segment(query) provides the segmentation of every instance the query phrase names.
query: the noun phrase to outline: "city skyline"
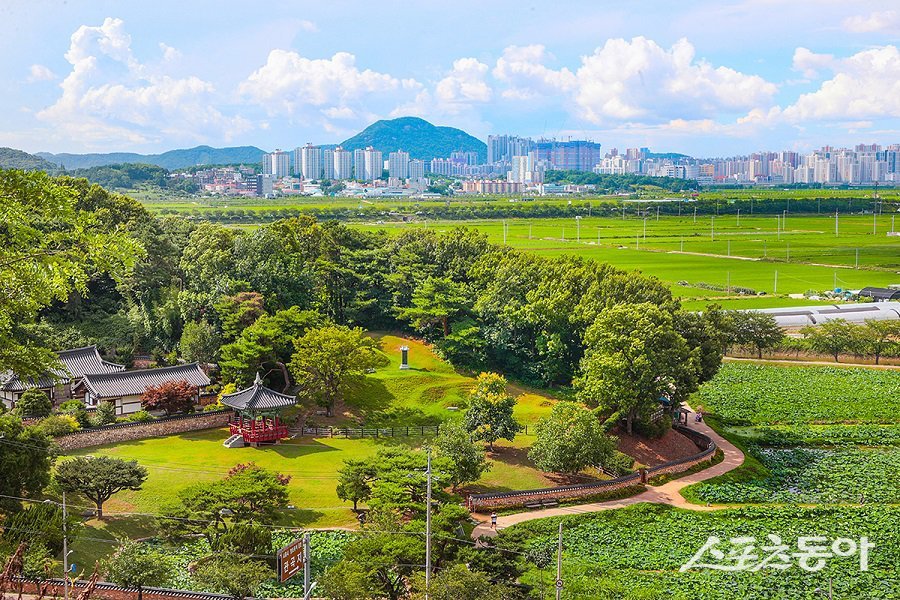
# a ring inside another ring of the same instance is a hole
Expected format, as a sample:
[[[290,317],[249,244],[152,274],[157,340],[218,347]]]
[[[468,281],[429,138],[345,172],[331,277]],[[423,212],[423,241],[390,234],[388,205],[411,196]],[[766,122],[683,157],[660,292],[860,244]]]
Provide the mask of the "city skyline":
[[[723,3],[698,1],[676,8],[660,1],[625,7],[610,3],[568,2],[563,10],[510,2],[456,4],[454,12],[423,4],[411,9],[393,1],[380,6],[277,3],[265,15],[240,1],[224,11],[205,1],[186,7],[163,0],[151,9],[109,2],[57,4],[49,1],[0,8],[0,71],[10,86],[0,102],[0,144],[33,152],[158,151],[201,144],[224,146],[294,147],[293,139],[319,144],[339,142],[377,119],[409,115],[463,129],[484,140],[493,133],[594,140],[608,148],[646,147],[698,156],[735,156],[762,150],[813,151],[824,145],[852,147],[860,143],[891,145],[900,134],[900,51],[894,43],[900,30],[900,12],[887,1],[856,2],[751,0]]]

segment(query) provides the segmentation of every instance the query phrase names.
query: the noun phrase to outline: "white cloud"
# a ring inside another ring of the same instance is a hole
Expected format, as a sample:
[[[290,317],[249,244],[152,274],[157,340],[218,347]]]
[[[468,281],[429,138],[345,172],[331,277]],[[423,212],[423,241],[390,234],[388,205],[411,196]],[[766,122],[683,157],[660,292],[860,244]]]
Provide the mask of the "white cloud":
[[[797,47],[793,56],[792,67],[795,71],[802,72],[804,77],[811,79],[817,77],[820,71],[824,69],[830,69],[834,66],[835,62],[834,56],[830,54],[821,54],[815,53],[804,47]]]
[[[194,76],[179,78],[153,73],[133,55],[130,38],[121,19],[106,18],[101,26],[82,26],[72,35],[69,49],[65,56],[73,68],[60,85],[63,93],[54,104],[37,113],[38,118],[51,124],[61,136],[81,138],[86,143],[117,143],[140,144],[158,141],[197,141],[219,136],[227,140],[235,133],[248,129],[250,125],[245,119],[227,117],[213,107],[213,85]],[[165,58],[173,58],[171,47],[160,45]]]
[[[250,102],[262,106],[271,115],[283,115],[291,117],[309,116],[310,112],[328,117],[336,111],[344,116],[349,111],[360,112],[361,105],[377,103],[379,95],[382,99],[396,97],[397,92],[414,87],[416,83],[367,69],[361,71],[356,65],[356,57],[350,53],[340,52],[328,59],[310,59],[291,51],[276,49],[269,53],[266,63],[250,75],[239,87],[239,94]]]
[[[300,20],[298,24],[300,29],[307,32],[312,33],[318,32],[318,28],[316,24],[312,21],[308,20]]]
[[[567,68],[556,70],[547,67],[544,63],[552,59],[543,45],[530,45],[528,46],[510,46],[504,49],[503,54],[497,61],[493,73],[494,77],[508,86],[501,94],[506,98],[512,99],[529,100],[548,95],[555,95],[572,89],[576,83],[576,76]]]
[[[455,61],[450,72],[435,85],[435,96],[439,102],[447,104],[470,103],[481,103],[488,102],[492,96],[492,89],[485,79],[488,72],[488,66],[474,58],[462,58]]]
[[[722,113],[740,112],[769,104],[777,89],[775,85],[756,75],[748,75],[727,67],[715,67],[703,60],[695,61],[695,48],[684,38],[667,50],[643,36],[631,40],[611,39],[589,56],[582,58],[582,66],[576,71],[577,85],[575,100],[581,117],[591,122],[600,123],[608,120],[662,122],[672,119],[694,120],[714,117]]]
[[[896,46],[888,45],[863,51],[844,59],[836,61],[831,65],[833,77],[823,82],[818,90],[800,96],[795,103],[783,110],[785,118],[793,122],[815,120],[859,121],[891,117],[900,117],[900,52]]]
[[[37,82],[50,81],[57,79],[57,75],[46,66],[38,64],[33,64],[30,68],[28,82],[33,83]]]
[[[846,18],[842,23],[845,30],[854,33],[867,33],[889,31],[895,32],[900,30],[900,12],[893,10],[886,10],[873,12],[868,15],[859,15]]]
[[[181,52],[175,48],[168,45],[160,41],[159,46],[163,54],[163,60],[169,62],[173,62],[179,60],[182,56]]]

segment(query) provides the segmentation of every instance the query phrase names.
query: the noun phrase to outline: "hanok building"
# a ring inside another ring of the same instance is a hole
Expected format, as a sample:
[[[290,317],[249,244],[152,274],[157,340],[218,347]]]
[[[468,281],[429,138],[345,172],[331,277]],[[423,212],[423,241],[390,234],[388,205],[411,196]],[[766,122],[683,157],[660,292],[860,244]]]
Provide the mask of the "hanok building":
[[[95,407],[101,402],[115,402],[117,415],[127,415],[142,410],[141,399],[147,388],[180,381],[184,381],[195,388],[195,403],[199,401],[199,397],[205,387],[210,385],[210,380],[196,362],[188,364],[148,369],[142,369],[102,374],[87,374],[73,390],[74,394],[83,394],[86,407]]]
[[[237,447],[247,444],[253,446],[261,444],[272,444],[290,437],[287,427],[281,419],[281,415],[284,410],[296,404],[296,398],[270,389],[263,385],[259,373],[251,387],[221,397],[221,403],[233,409],[235,414],[230,421],[231,437],[224,443],[228,447]]]
[[[94,375],[124,372],[125,366],[104,360],[100,355],[96,345],[82,348],[65,350],[56,353],[63,369],[43,375],[36,380],[31,378],[24,379],[10,372],[5,379],[0,373],[0,400],[9,408],[13,408],[21,395],[27,389],[36,388],[48,394],[54,402],[58,404],[73,398],[72,391],[86,375]]]

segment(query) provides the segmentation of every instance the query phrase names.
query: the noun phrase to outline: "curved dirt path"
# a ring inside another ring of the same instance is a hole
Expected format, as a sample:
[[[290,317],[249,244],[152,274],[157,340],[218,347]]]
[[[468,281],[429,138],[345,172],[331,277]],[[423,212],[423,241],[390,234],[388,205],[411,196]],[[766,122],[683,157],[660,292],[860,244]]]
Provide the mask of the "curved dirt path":
[[[689,419],[689,426],[713,439],[724,454],[724,459],[719,463],[708,468],[668,482],[660,486],[648,486],[648,489],[634,496],[617,500],[528,511],[498,516],[497,530],[526,521],[550,517],[581,514],[617,509],[645,502],[669,505],[692,510],[703,511],[719,510],[723,508],[689,503],[680,493],[682,489],[690,485],[721,475],[739,467],[744,461],[744,455],[740,450],[717,433],[704,422],[697,423]],[[490,514],[473,513],[473,517],[479,521],[471,536],[476,539],[482,535],[495,536],[497,531],[490,527]]]

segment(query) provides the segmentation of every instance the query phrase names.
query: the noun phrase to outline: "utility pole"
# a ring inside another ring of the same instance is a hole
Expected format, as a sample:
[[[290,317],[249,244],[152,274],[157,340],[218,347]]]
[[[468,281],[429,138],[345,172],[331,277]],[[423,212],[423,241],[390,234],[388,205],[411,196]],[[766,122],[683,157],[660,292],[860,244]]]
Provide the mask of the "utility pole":
[[[431,509],[432,487],[431,456],[431,450],[429,447],[427,459],[427,468],[426,513],[426,553],[425,594],[426,600],[428,600],[430,591],[431,571]]]
[[[561,572],[562,564],[562,537],[563,525],[561,521],[559,525],[558,550],[557,555],[557,571],[555,589],[556,587],[556,600],[560,600],[562,588],[562,570]]]
[[[836,208],[835,215],[835,236],[838,237],[839,235],[839,214],[837,209]]]
[[[577,231],[576,238],[577,236],[577,241],[580,242],[580,226],[581,218],[580,216],[576,216],[576,227]]]
[[[714,230],[715,216],[711,217],[711,240],[714,240]]]
[[[68,551],[67,528],[67,511],[65,490],[62,493],[62,514],[63,518],[62,523],[63,541],[64,583],[64,599],[69,600],[69,587],[68,582],[69,574]]]
[[[727,243],[727,256],[731,257],[730,256],[730,240],[728,240]]]
[[[780,223],[780,218],[777,214],[776,217],[776,226],[777,240],[781,241],[780,240],[780,230],[781,232]]]
[[[738,207],[737,212],[737,225],[739,228],[740,224],[740,210]]]
[[[643,223],[643,239],[646,240],[646,232],[647,220],[645,216]]]
[[[786,259],[789,263],[790,259],[790,247],[789,242],[787,242],[786,247]]]
[[[697,208],[695,207],[694,206],[693,217],[693,222],[696,223],[697,212]]]
[[[660,208],[661,207],[657,206],[657,210],[656,219],[657,223],[659,220],[660,212]]]
[[[680,241],[680,251],[683,252],[684,244],[683,236]]]
[[[764,258],[768,257],[767,256],[767,251],[766,240],[763,240]]]
[[[777,294],[778,273],[778,272],[779,271],[775,270],[774,277],[774,289],[772,293]]]
[[[308,597],[311,590],[310,584],[311,564],[310,533],[306,532],[303,537],[304,559],[304,598]]]
[[[877,224],[877,209],[873,211],[873,236],[877,235],[876,234]]]

